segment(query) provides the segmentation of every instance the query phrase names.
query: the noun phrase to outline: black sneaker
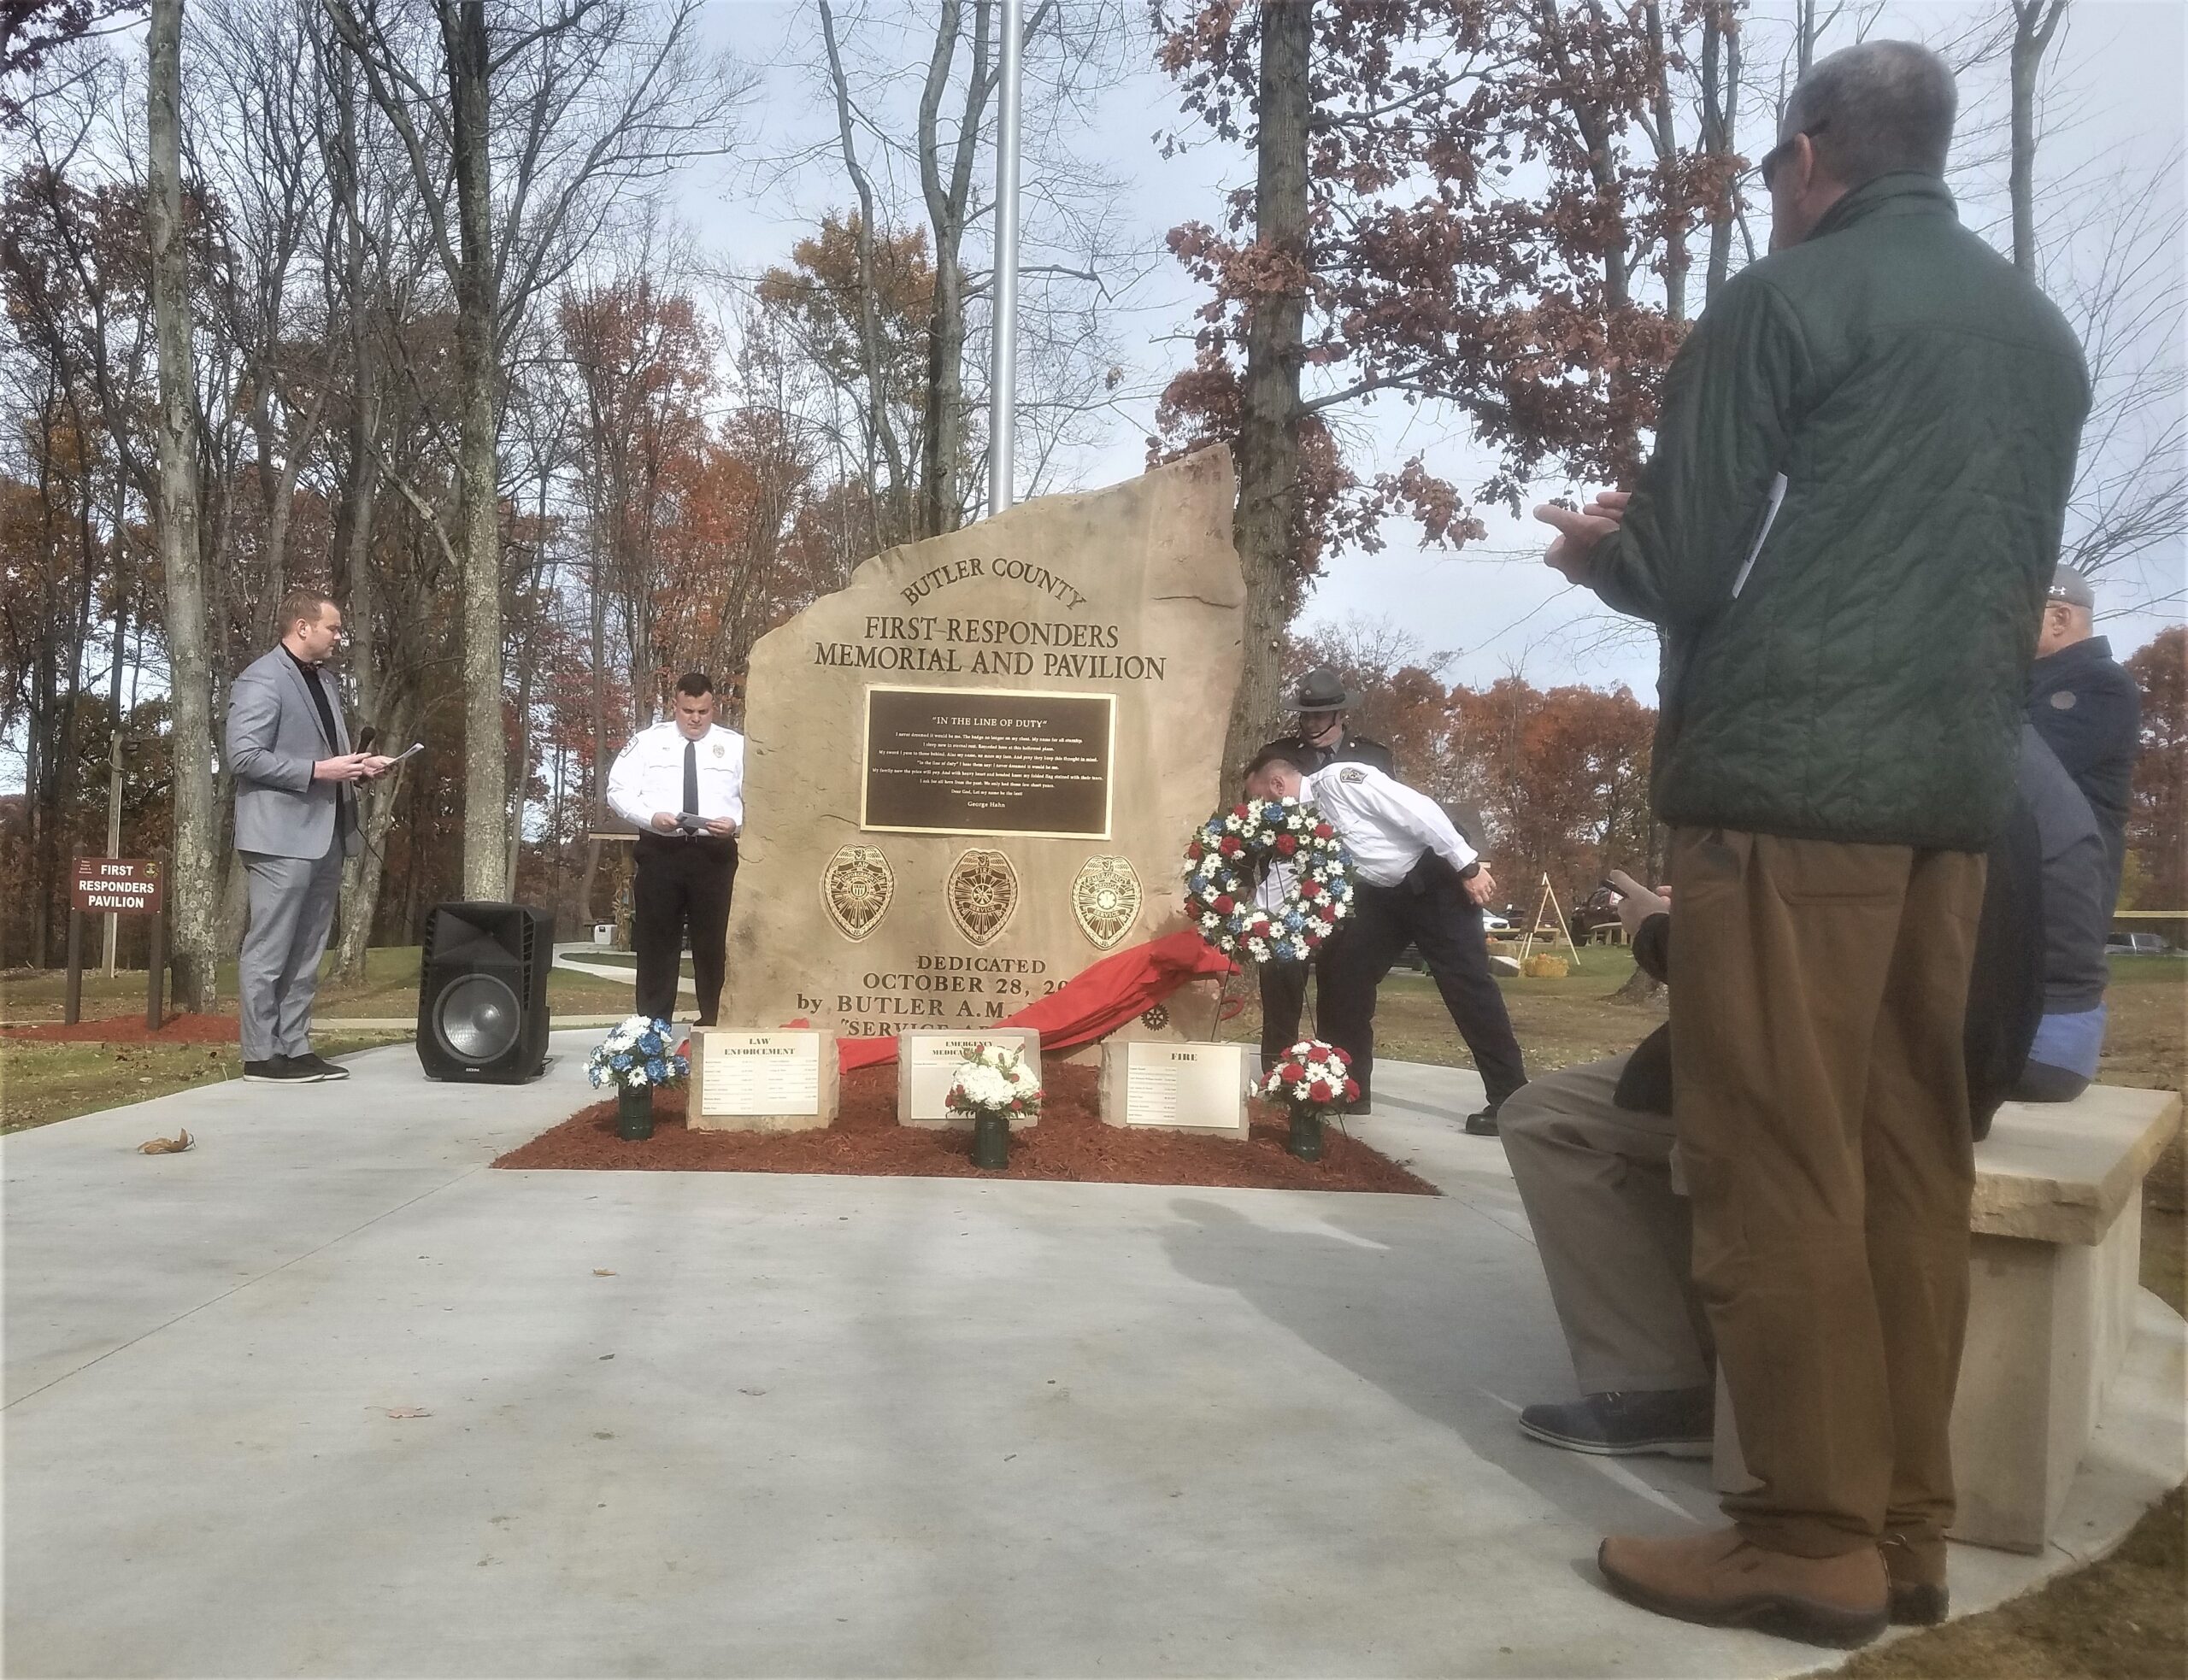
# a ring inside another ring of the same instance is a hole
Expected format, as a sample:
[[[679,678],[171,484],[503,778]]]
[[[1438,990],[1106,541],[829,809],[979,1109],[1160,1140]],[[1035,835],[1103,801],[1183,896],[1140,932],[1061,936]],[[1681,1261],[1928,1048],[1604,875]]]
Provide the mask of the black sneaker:
[[[302,1056],[288,1058],[291,1066],[315,1070],[322,1080],[342,1080],[350,1077],[350,1070],[345,1066],[329,1060],[313,1053],[308,1053]]]
[[[1466,1116],[1463,1124],[1463,1131],[1468,1135],[1480,1137],[1496,1137],[1499,1135],[1497,1117],[1495,1109],[1485,1108]]]
[[[243,1078],[247,1081],[296,1084],[320,1082],[328,1077],[311,1066],[290,1058],[278,1055],[269,1060],[244,1062]]]
[[[1531,1437],[1564,1449],[1612,1456],[1656,1454],[1684,1459],[1708,1459],[1714,1450],[1714,1389],[1706,1386],[1670,1390],[1641,1390],[1592,1394],[1572,1402],[1537,1404],[1522,1409],[1519,1419],[1520,1429]]]

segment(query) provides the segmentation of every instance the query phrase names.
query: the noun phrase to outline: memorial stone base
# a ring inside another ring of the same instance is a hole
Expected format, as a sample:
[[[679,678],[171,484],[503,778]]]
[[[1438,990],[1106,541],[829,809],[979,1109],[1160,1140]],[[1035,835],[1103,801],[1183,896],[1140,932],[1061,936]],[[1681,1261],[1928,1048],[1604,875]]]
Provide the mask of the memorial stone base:
[[[700,1027],[692,1030],[687,1124],[691,1130],[775,1131],[824,1129],[833,1123],[838,1110],[839,1074],[834,1035],[814,1031],[753,1031]]]
[[[1244,1137],[1250,1132],[1247,1093],[1253,1051],[1246,1045],[1106,1041],[1103,1048],[1100,1115],[1105,1124],[1122,1127],[1147,1127]]]
[[[1038,1030],[1003,1028],[979,1034],[910,1031],[897,1035],[897,1119],[901,1125],[931,1128],[972,1126],[972,1117],[949,1110],[946,1098],[957,1066],[982,1045],[995,1044],[1014,1047],[1037,1072],[1041,1065],[1041,1040]],[[1012,1121],[1014,1131],[1037,1123],[1026,1116]]]

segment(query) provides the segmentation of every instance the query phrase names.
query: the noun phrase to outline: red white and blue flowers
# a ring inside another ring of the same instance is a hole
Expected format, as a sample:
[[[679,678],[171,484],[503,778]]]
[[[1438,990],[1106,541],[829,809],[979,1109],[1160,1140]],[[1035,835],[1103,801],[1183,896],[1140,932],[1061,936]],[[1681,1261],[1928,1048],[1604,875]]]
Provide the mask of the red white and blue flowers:
[[[1253,1094],[1281,1105],[1292,1113],[1307,1112],[1326,1118],[1360,1096],[1359,1085],[1350,1075],[1350,1056],[1344,1050],[1321,1040],[1309,1040],[1293,1043],[1254,1088]]]
[[[1306,961],[1352,912],[1351,860],[1347,849],[1312,804],[1291,797],[1242,802],[1203,824],[1186,849],[1186,913],[1206,943],[1227,956],[1262,962]],[[1284,885],[1273,907],[1256,902],[1256,884],[1272,874]]]
[[[689,1074],[689,1058],[680,1052],[679,1031],[671,1022],[635,1013],[618,1024],[589,1057],[586,1071],[590,1084],[596,1088],[611,1085],[627,1090],[650,1089],[681,1084]]]

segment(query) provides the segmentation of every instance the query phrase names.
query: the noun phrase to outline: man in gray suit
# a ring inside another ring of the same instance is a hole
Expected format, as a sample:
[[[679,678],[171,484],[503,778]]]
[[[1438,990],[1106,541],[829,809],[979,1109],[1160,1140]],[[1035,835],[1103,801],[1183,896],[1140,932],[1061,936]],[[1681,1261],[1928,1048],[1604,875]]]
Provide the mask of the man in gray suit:
[[[342,639],[342,614],[331,598],[315,590],[297,590],[284,597],[281,643],[241,673],[232,684],[225,748],[236,784],[235,843],[247,869],[250,919],[240,959],[241,1031],[244,1078],[264,1082],[308,1083],[348,1077],[346,1069],[311,1053],[309,1033],[319,965],[333,919],[344,859],[359,846],[355,784],[385,772],[393,760],[351,749],[335,680],[323,667]]]

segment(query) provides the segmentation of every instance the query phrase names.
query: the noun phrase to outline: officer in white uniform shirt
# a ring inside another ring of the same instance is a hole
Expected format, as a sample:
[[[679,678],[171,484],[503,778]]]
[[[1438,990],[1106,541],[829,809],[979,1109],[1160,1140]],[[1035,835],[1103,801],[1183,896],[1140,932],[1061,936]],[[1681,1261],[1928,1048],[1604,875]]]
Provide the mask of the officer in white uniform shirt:
[[[1377,988],[1409,943],[1418,949],[1484,1082],[1488,1102],[1465,1123],[1472,1134],[1495,1135],[1497,1110],[1527,1078],[1502,996],[1489,970],[1480,909],[1496,893],[1496,881],[1436,802],[1368,764],[1338,762],[1303,777],[1295,761],[1273,750],[1261,755],[1249,771],[1248,791],[1259,797],[1300,797],[1312,802],[1345,843],[1354,859],[1355,914],[1325,949],[1320,1007],[1322,1036],[1350,1055],[1363,1109],[1370,1100]]]
[[[716,724],[714,688],[707,674],[691,672],[678,680],[673,715],[638,732],[621,752],[609,773],[606,797],[615,812],[643,831],[636,844],[633,917],[637,1013],[672,1020],[676,1005],[681,950],[688,927],[700,1025],[715,1025],[725,972],[726,935],[743,817],[742,792],[744,743],[740,733]]]

